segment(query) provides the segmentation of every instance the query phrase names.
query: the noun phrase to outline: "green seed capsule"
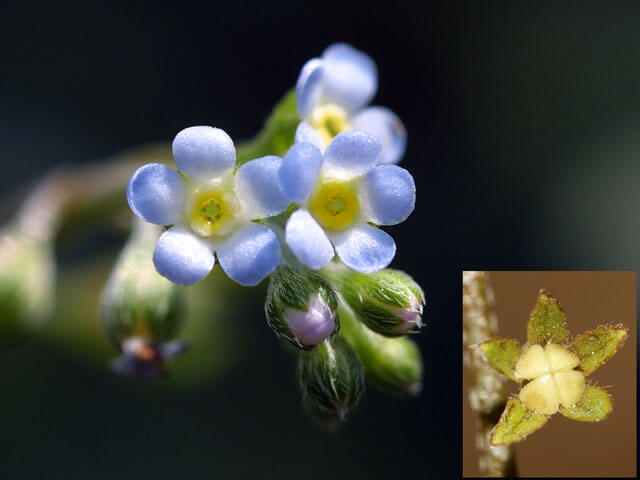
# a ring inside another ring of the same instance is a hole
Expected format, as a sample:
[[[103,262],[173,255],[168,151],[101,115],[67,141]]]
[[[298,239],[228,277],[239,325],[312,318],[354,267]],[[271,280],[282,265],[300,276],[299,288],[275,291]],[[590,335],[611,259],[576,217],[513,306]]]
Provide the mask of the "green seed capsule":
[[[55,265],[52,245],[46,240],[34,237],[16,228],[8,228],[0,233],[0,347],[10,346],[26,338],[31,332],[49,319],[54,307],[55,299]]]
[[[152,262],[152,254],[157,238],[161,231],[160,227],[136,220],[134,230],[123,250],[102,293],[100,307],[102,322],[107,336],[117,349],[122,350],[124,342],[131,338],[139,338],[149,342],[162,342],[174,337],[183,319],[184,307],[183,293],[178,286],[158,274]]]

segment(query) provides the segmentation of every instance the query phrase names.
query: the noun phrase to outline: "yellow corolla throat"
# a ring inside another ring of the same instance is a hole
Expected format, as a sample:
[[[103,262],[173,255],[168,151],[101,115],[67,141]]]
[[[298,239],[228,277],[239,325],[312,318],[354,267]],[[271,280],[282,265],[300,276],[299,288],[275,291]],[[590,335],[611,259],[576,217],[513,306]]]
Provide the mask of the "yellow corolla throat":
[[[309,211],[313,216],[324,228],[332,230],[338,230],[343,229],[351,225],[355,220],[359,210],[359,203],[358,198],[351,185],[345,182],[328,182],[326,183],[320,183],[310,196],[308,204]]]
[[[309,122],[313,128],[317,131],[325,145],[328,145],[335,136],[345,131],[353,129],[349,123],[346,112],[341,108],[335,104],[317,105],[313,110],[310,117]]]
[[[192,230],[201,236],[207,237],[214,236],[222,236],[232,232],[235,221],[236,213],[238,210],[238,203],[234,194],[226,191],[212,191],[208,190],[195,192],[191,203],[188,210],[188,222]]]

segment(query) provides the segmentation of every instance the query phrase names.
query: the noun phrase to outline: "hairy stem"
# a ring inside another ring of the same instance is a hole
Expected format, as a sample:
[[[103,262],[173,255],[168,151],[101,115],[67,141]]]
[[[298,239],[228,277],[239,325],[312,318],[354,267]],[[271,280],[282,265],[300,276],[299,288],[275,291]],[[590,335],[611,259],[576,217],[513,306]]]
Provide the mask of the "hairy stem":
[[[512,477],[517,475],[514,446],[489,446],[489,433],[498,420],[506,405],[507,395],[503,377],[490,366],[475,345],[496,337],[498,328],[497,319],[494,310],[494,298],[487,272],[468,271],[463,273],[463,357],[465,365],[470,369],[472,376],[469,398],[471,407],[477,414],[477,425],[476,444],[479,451],[479,466],[482,473],[490,477]]]

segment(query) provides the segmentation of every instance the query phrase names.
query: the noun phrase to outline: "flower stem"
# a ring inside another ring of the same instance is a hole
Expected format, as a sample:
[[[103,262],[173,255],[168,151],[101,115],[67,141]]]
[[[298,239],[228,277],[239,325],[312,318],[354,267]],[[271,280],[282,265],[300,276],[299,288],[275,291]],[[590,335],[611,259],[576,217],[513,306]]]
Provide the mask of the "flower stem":
[[[479,466],[482,473],[489,477],[512,477],[517,476],[514,446],[490,446],[489,433],[498,420],[506,404],[507,395],[502,376],[491,367],[474,345],[496,337],[498,328],[497,319],[494,309],[494,298],[487,272],[467,271],[463,273],[463,357],[465,365],[470,369],[472,376],[469,398],[471,408],[477,413],[477,424],[476,444],[479,451]]]

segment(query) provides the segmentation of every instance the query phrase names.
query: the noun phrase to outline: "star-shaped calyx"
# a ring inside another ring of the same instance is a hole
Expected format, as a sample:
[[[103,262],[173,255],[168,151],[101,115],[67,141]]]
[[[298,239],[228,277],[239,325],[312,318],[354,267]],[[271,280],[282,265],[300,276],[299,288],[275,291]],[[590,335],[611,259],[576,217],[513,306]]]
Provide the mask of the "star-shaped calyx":
[[[518,394],[509,399],[498,423],[491,432],[491,446],[506,445],[524,440],[531,433],[542,427],[553,413],[559,412],[567,418],[593,423],[604,419],[612,412],[611,396],[604,388],[586,384],[585,378],[610,359],[623,344],[628,334],[628,328],[618,325],[600,326],[581,335],[568,342],[569,332],[566,316],[556,299],[544,290],[540,290],[535,308],[530,315],[527,331],[527,343],[523,347],[515,339],[493,339],[478,345],[489,363],[500,373],[523,385]]]

